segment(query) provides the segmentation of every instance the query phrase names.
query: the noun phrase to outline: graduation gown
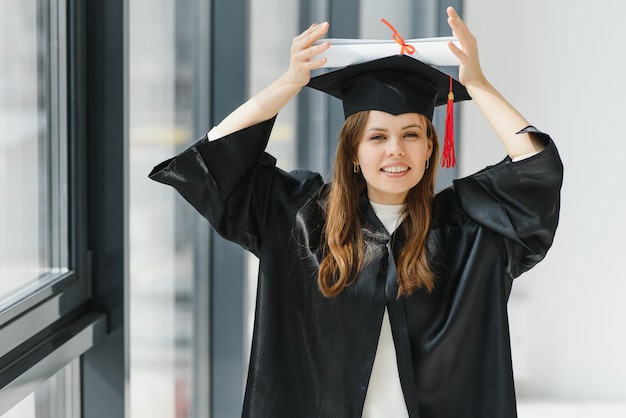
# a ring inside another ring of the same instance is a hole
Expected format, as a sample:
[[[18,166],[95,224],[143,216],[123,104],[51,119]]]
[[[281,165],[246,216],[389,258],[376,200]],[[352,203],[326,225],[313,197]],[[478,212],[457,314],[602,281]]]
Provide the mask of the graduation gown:
[[[156,166],[149,177],[174,187],[224,237],[239,244],[260,258],[253,340],[242,417],[360,417],[375,356],[384,310],[388,309],[396,351],[401,384],[409,415],[422,418],[487,417],[499,418],[516,417],[516,410],[507,313],[507,303],[513,279],[542,260],[552,243],[558,221],[562,166],[557,150],[548,136],[528,127],[544,139],[547,146],[540,154],[513,164],[509,158],[470,177],[458,180],[434,198],[432,222],[427,240],[428,257],[437,279],[433,293],[418,292],[398,300],[395,262],[405,241],[400,228],[390,237],[374,213],[365,194],[360,201],[360,213],[366,248],[366,261],[355,283],[333,298],[325,298],[318,288],[317,275],[321,257],[320,244],[326,209],[325,193],[328,187],[319,174],[303,170],[287,173],[275,167],[275,159],[264,151],[274,118],[212,142],[204,138],[177,156]]]

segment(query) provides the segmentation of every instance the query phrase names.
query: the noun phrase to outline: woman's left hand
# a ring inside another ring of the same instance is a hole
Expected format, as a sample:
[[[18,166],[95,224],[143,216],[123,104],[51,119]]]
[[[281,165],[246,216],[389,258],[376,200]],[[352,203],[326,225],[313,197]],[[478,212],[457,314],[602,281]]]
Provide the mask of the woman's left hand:
[[[479,59],[477,40],[453,8],[447,7],[448,23],[452,30],[453,34],[459,41],[461,48],[457,47],[451,40],[447,43],[452,52],[459,60],[459,80],[466,88],[473,100],[481,110],[502,142],[511,158],[517,157],[537,152],[544,148],[544,143],[528,133],[522,134],[516,134],[520,130],[529,125],[528,121],[489,83],[482,71]]]
[[[452,34],[457,38],[462,48],[457,47],[452,41],[447,42],[452,53],[460,60],[459,69],[459,81],[466,87],[478,83],[483,83],[485,78],[480,65],[478,50],[477,40],[454,9],[453,7],[448,7],[447,10],[448,17],[447,21],[452,30]]]

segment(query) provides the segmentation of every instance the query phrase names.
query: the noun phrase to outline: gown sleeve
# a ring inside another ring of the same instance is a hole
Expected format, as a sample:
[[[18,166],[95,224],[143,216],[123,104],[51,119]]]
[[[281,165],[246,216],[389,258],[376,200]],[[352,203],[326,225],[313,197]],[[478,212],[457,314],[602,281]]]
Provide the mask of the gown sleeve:
[[[487,168],[471,176],[454,181],[454,189],[463,212],[476,223],[505,238],[505,251],[509,261],[509,274],[513,277],[517,277],[543,259],[552,244],[559,220],[560,194],[563,176],[563,166],[556,147],[549,136],[531,126],[522,131],[533,133],[542,139],[546,145],[545,149],[533,156],[515,163],[508,157],[496,165]]]
[[[210,142],[206,135],[180,154],[157,165],[148,176],[153,180],[174,187],[198,212],[208,220],[217,232],[225,238],[236,243],[258,255],[261,243],[265,234],[289,201],[295,199],[311,186],[311,181],[317,179],[315,173],[296,175],[289,174],[275,168],[276,158],[264,153],[275,119],[266,121]]]

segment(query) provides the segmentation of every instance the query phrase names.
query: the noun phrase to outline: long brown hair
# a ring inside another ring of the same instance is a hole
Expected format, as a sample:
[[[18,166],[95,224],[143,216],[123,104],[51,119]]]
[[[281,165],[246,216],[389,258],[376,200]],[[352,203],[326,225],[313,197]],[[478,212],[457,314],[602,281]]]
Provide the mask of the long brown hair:
[[[357,149],[362,137],[369,115],[369,111],[362,111],[349,116],[345,122],[339,136],[339,141],[334,164],[334,175],[329,192],[326,219],[323,240],[325,249],[318,276],[319,288],[326,297],[334,297],[355,281],[363,264],[364,256],[364,243],[358,211],[360,197],[367,187],[365,180],[360,173],[354,173],[353,161],[357,161]],[[434,288],[434,277],[428,262],[426,252],[426,239],[431,219],[431,207],[434,191],[439,144],[437,134],[430,120],[422,115],[423,121],[427,128],[427,137],[433,145],[429,166],[420,182],[409,190],[406,200],[406,217],[402,224],[406,242],[397,260],[397,269],[399,288],[398,297],[409,295],[419,288],[431,292]]]

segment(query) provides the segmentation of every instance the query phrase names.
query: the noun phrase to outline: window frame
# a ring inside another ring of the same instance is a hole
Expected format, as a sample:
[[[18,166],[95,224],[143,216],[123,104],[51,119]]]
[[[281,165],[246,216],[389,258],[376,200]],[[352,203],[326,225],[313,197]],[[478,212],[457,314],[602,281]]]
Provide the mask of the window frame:
[[[86,161],[84,91],[83,41],[84,25],[81,21],[82,7],[77,0],[57,0],[37,3],[49,7],[50,58],[48,95],[50,106],[48,112],[49,134],[47,163],[52,174],[47,183],[50,200],[49,209],[51,222],[47,244],[52,266],[58,265],[61,260],[67,262],[70,271],[55,269],[11,297],[0,309],[0,415],[7,411],[32,392],[41,384],[102,340],[108,332],[108,318],[106,312],[91,309],[89,301],[91,295],[90,252],[87,246],[87,225],[88,219],[85,189]],[[81,385],[80,381],[69,384]]]

